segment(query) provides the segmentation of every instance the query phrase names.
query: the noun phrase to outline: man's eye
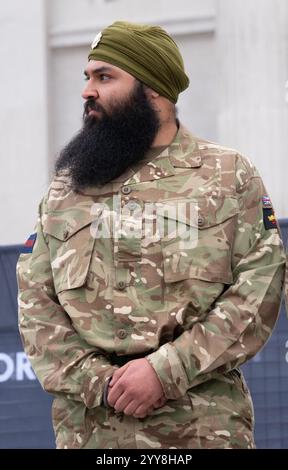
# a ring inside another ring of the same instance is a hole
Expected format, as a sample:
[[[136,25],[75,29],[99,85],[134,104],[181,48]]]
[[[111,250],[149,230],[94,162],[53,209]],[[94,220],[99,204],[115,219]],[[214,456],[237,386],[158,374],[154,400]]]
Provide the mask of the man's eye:
[[[107,75],[103,74],[100,75],[100,80],[102,81],[106,81],[110,79],[111,78]]]
[[[90,78],[86,75],[84,75],[84,81],[88,81],[89,79]]]

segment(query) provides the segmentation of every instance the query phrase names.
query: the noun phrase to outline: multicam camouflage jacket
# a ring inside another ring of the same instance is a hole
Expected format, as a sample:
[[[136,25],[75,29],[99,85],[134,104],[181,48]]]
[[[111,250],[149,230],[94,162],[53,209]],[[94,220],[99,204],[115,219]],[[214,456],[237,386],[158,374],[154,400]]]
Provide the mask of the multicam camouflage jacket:
[[[73,192],[68,175],[62,174],[55,177],[46,196],[41,203],[33,250],[20,256],[18,267],[19,299],[19,324],[26,352],[44,389],[56,396],[82,403],[89,409],[100,406],[105,383],[118,366],[115,357],[145,355],[157,373],[168,400],[176,400],[203,383],[226,374],[255,355],[268,339],[276,321],[280,304],[285,258],[271,203],[257,171],[247,159],[232,150],[194,138],[181,126],[173,143],[154,158],[146,161],[139,168],[131,168],[119,178],[101,188],[91,187],[82,192]]]

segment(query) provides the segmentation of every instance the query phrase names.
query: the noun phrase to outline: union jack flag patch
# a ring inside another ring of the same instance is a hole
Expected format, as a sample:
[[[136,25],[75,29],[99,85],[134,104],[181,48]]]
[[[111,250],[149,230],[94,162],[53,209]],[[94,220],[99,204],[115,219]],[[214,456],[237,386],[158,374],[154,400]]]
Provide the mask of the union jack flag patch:
[[[266,195],[262,197],[262,203],[264,208],[272,208],[272,205],[271,200],[269,196]]]
[[[32,253],[35,242],[37,237],[37,233],[32,233],[26,241],[21,252],[24,253]]]

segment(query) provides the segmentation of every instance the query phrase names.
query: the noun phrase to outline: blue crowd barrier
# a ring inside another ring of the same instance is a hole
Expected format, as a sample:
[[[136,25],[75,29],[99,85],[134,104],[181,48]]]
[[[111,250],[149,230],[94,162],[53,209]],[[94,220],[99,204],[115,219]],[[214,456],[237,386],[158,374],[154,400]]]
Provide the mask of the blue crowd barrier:
[[[23,350],[17,327],[17,289],[15,269],[17,260],[21,249],[21,245],[0,247],[0,398],[0,449],[35,449],[39,448],[46,449],[55,448],[54,437],[51,422],[51,411],[52,397],[43,391],[35,376]],[[282,302],[280,316],[273,334],[265,348],[246,364],[242,368],[252,394],[254,405],[256,425],[255,432],[257,448],[288,448],[288,350],[288,323],[286,315],[284,302]],[[281,219],[280,224],[284,243],[287,247],[288,231],[288,219]]]
[[[18,331],[17,308],[17,287],[15,267],[21,250],[21,245],[5,247],[0,247],[0,379],[0,449],[16,448],[23,449],[39,448],[46,449],[55,447],[54,438],[51,422],[51,409],[52,397],[43,391],[24,352]]]

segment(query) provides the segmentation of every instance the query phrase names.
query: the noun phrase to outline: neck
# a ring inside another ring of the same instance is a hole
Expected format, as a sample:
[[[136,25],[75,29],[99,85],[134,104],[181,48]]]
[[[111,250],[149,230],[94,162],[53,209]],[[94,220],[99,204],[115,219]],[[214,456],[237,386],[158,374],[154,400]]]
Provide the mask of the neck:
[[[160,127],[156,136],[153,142],[152,147],[165,146],[167,146],[171,144],[171,143],[174,139],[177,133],[178,129],[176,121],[173,120],[160,126]]]

